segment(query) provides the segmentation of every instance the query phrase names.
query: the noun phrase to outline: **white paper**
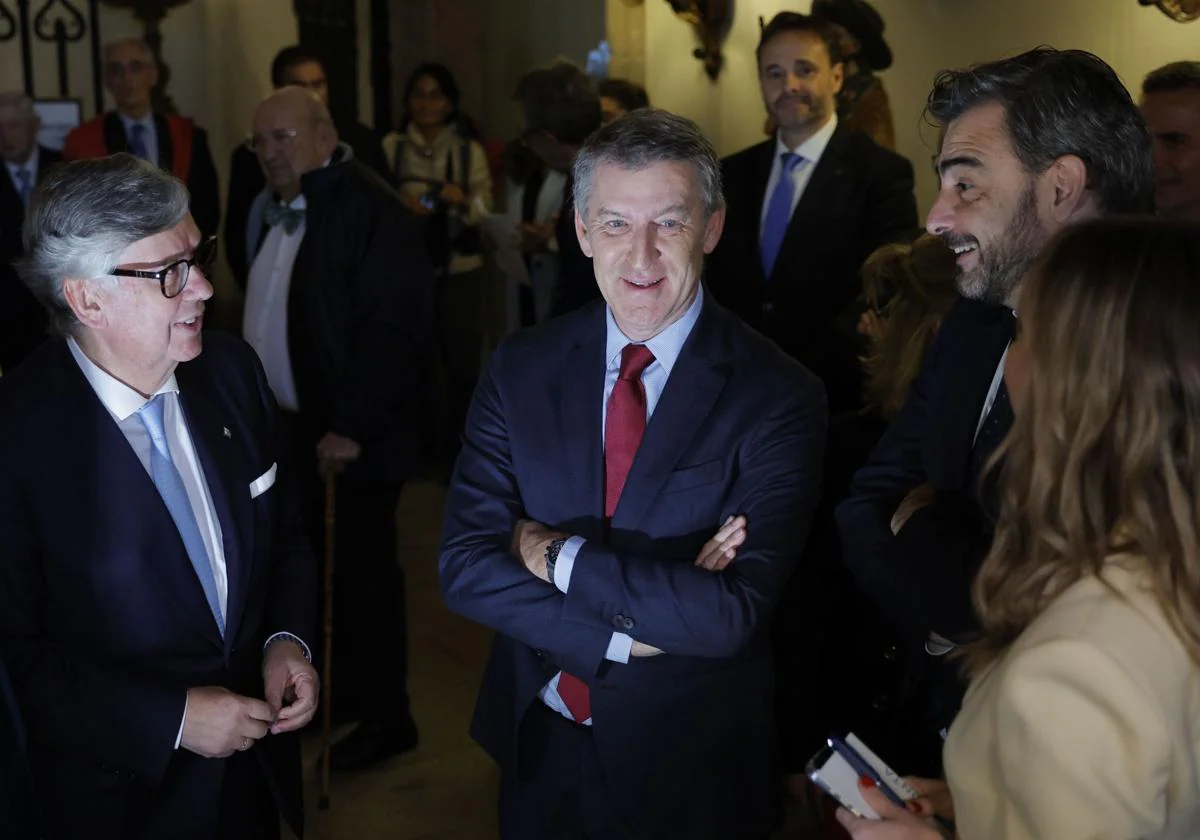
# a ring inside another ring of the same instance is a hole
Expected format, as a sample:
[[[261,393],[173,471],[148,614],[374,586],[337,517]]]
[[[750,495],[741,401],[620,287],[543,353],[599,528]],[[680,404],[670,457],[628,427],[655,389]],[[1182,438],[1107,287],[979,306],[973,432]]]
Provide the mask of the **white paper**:
[[[492,255],[501,271],[512,281],[525,286],[531,286],[531,280],[524,257],[518,247],[519,237],[517,220],[511,216],[500,214],[484,213],[480,220],[481,229],[495,245],[495,250]]]

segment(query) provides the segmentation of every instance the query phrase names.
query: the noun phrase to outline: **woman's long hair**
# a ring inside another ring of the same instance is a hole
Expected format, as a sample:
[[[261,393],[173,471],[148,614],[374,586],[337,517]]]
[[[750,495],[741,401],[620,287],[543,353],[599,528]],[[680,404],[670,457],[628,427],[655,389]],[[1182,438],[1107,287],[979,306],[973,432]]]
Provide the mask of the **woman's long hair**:
[[[1093,221],[1067,230],[1050,247],[1023,287],[1019,311],[1020,342],[1028,343],[1029,377],[1011,432],[992,463],[1002,463],[1001,508],[994,544],[977,578],[973,597],[984,628],[981,639],[967,651],[968,668],[975,674],[997,659],[1058,595],[1082,578],[1103,575],[1106,558],[1125,551],[1139,559],[1152,593],[1194,661],[1200,664],[1200,331],[1200,226],[1147,218]]]
[[[411,99],[417,83],[422,77],[428,77],[433,79],[451,106],[451,110],[446,119],[446,124],[455,127],[463,139],[479,139],[479,132],[473,121],[460,110],[461,91],[455,78],[447,66],[437,62],[426,62],[417,66],[410,74],[405,85],[402,104],[402,113],[398,128],[402,132],[407,130],[412,121],[411,108]]]
[[[861,271],[867,304],[879,315],[881,328],[863,361],[867,376],[865,388],[866,403],[886,418],[894,416],[903,405],[938,326],[957,298],[955,254],[935,236],[923,234],[911,244],[893,244],[882,247],[869,257]]]

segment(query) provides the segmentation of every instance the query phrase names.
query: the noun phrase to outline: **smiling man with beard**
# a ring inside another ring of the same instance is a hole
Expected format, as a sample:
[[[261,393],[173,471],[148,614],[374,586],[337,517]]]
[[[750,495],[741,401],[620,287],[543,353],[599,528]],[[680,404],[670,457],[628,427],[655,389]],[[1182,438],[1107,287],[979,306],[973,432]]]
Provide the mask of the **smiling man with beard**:
[[[1004,361],[1016,331],[1015,305],[1022,280],[1048,240],[1064,227],[1102,214],[1150,212],[1154,191],[1150,138],[1140,114],[1115,72],[1091,53],[1040,48],[1009,59],[939,74],[927,104],[927,115],[945,131],[936,164],[941,186],[926,226],[956,251],[961,300],[942,325],[906,404],[853,484],[850,497],[837,511],[846,560],[864,590],[880,602],[911,641],[921,672],[912,678],[922,686],[910,700],[912,752],[896,759],[901,772],[940,773],[941,732],[956,715],[962,694],[955,663],[944,656],[957,644],[971,639],[977,628],[969,590],[992,538],[995,474],[984,467],[1011,424],[1012,414],[1002,376]]]
[[[838,31],[833,25],[808,15],[786,12],[778,14],[763,30],[757,52],[762,99],[778,131],[773,138],[736,154],[721,163],[729,210],[725,234],[707,263],[707,282],[715,297],[824,379],[833,411],[857,408],[861,403],[857,301],[862,287],[857,273],[866,259],[878,246],[914,235],[919,227],[909,161],[876,145],[869,137],[838,125],[835,100],[843,84],[844,68]]]

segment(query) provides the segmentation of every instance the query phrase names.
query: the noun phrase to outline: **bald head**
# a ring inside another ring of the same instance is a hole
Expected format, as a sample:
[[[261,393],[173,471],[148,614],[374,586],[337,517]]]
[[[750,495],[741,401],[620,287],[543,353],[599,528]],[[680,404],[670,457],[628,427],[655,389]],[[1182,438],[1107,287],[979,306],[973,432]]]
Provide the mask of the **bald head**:
[[[337,147],[338,137],[327,108],[316,94],[309,90],[297,87],[285,87],[274,92],[261,102],[255,112],[251,142],[260,162],[269,185],[282,198],[289,201],[300,193],[300,180],[303,175],[325,165]]]

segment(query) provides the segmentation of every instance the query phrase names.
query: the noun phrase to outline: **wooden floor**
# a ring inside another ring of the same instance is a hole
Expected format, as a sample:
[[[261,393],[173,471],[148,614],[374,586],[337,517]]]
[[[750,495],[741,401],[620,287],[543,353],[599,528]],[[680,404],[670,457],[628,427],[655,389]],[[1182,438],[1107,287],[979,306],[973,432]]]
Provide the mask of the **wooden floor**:
[[[445,490],[433,483],[415,483],[407,486],[399,508],[400,560],[407,574],[410,651],[410,694],[422,741],[415,751],[359,773],[333,776],[330,810],[317,810],[316,741],[311,739],[305,750],[307,837],[328,840],[489,840],[497,837],[495,816],[497,772],[488,757],[468,738],[467,728],[488,649],[489,632],[449,612],[442,604],[437,582],[436,559]],[[777,840],[815,840],[815,835],[797,828],[799,815],[792,814],[791,825]]]

